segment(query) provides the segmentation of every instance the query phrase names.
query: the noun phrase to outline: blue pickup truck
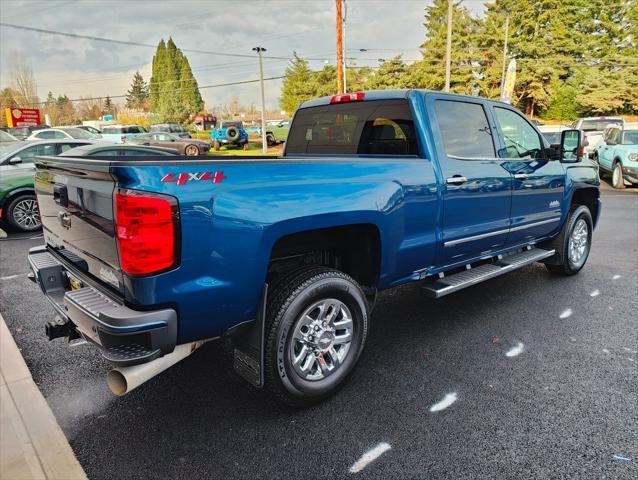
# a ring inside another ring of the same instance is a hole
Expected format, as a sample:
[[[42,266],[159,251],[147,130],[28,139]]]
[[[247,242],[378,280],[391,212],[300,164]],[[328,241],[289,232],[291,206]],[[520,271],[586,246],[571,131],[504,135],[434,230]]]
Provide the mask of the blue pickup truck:
[[[38,157],[35,182],[46,244],[28,252],[31,276],[54,306],[58,317],[46,324],[47,336],[90,341],[115,367],[106,378],[114,394],[124,394],[185,357],[209,339],[224,339],[233,369],[253,386],[265,389],[287,404],[305,407],[333,395],[351,375],[365,345],[377,292],[411,282],[421,282],[424,294],[437,298],[536,262],[543,262],[551,274],[574,275],[585,265],[601,208],[596,165],[579,156],[581,137],[579,130],[562,131],[560,145],[549,145],[531,121],[510,105],[480,98],[417,90],[347,94],[307,101],[296,111],[282,157],[143,157],[132,159],[112,157]]]

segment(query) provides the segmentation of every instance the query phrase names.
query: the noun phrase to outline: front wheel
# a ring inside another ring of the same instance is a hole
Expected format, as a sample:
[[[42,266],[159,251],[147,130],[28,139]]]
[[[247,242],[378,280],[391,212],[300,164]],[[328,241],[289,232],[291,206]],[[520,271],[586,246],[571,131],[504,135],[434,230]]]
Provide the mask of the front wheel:
[[[552,241],[552,248],[557,249],[557,256],[560,260],[560,263],[550,264],[546,264],[547,269],[552,273],[562,275],[573,275],[579,272],[586,263],[591,247],[593,227],[593,223],[590,211],[586,206],[579,206],[570,212],[570,214],[557,238]]]
[[[215,151],[219,151],[220,149],[220,142],[216,140],[215,140],[213,144],[213,147]]]
[[[266,386],[275,397],[288,405],[300,407],[315,404],[334,394],[342,387],[353,371],[364,346],[368,329],[368,307],[363,291],[354,279],[342,272],[333,269],[320,267],[306,269],[289,277],[274,288],[272,298],[268,305],[266,323],[265,356],[265,372]]]
[[[268,146],[273,146],[276,142],[276,140],[273,134],[272,133],[268,133],[266,136],[266,141]]]
[[[612,184],[613,188],[617,189],[621,189],[625,188],[623,175],[622,170],[622,166],[620,162],[616,162],[613,167],[612,180]]]

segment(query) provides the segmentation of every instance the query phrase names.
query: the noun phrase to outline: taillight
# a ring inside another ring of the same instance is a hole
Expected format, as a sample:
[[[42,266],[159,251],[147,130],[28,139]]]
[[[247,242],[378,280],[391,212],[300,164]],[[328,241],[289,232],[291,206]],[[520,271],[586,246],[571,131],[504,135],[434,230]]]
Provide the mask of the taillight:
[[[330,102],[331,104],[338,103],[343,103],[357,101],[362,101],[364,98],[364,92],[356,92],[354,93],[349,93],[341,95],[338,95],[331,97]]]
[[[150,275],[173,267],[177,262],[178,232],[178,215],[177,200],[170,196],[130,190],[120,190],[115,193],[115,219],[116,235],[121,267],[124,272],[133,275]]]

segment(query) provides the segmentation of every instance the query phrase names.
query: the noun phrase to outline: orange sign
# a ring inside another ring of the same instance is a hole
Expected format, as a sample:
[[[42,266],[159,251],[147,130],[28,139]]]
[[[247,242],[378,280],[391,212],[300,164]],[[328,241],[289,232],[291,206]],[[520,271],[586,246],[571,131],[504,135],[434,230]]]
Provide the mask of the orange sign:
[[[40,112],[38,109],[14,108],[6,107],[6,118],[8,127],[13,127],[37,125],[41,125]]]

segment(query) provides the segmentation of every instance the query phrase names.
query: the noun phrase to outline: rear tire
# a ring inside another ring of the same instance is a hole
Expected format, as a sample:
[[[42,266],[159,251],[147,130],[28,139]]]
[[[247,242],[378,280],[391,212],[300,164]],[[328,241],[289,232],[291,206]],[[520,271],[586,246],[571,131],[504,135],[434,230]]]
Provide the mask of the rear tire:
[[[22,194],[10,200],[6,208],[6,219],[11,226],[16,229],[23,232],[32,232],[41,229],[41,223],[38,205],[35,195],[31,194]]]
[[[219,141],[215,140],[213,144],[213,147],[215,151],[219,151],[220,149],[220,145]]]
[[[276,142],[274,135],[272,133],[268,133],[266,136],[266,142],[268,146],[273,146]]]
[[[620,162],[616,162],[613,167],[612,176],[612,184],[613,188],[618,189],[624,189],[625,187],[623,175],[622,170],[622,165]]]
[[[310,267],[283,279],[274,288],[267,307],[265,333],[265,385],[271,394],[280,401],[291,406],[302,407],[313,405],[335,394],[349,379],[364,347],[368,329],[368,306],[363,292],[354,279],[342,272],[326,267]]]
[[[567,276],[575,275],[584,267],[591,249],[591,244],[593,228],[593,223],[591,213],[587,207],[580,205],[572,209],[558,236],[549,244],[544,248],[552,248],[556,250],[557,256],[552,258],[559,258],[559,263],[546,264],[546,268],[553,274]]]

